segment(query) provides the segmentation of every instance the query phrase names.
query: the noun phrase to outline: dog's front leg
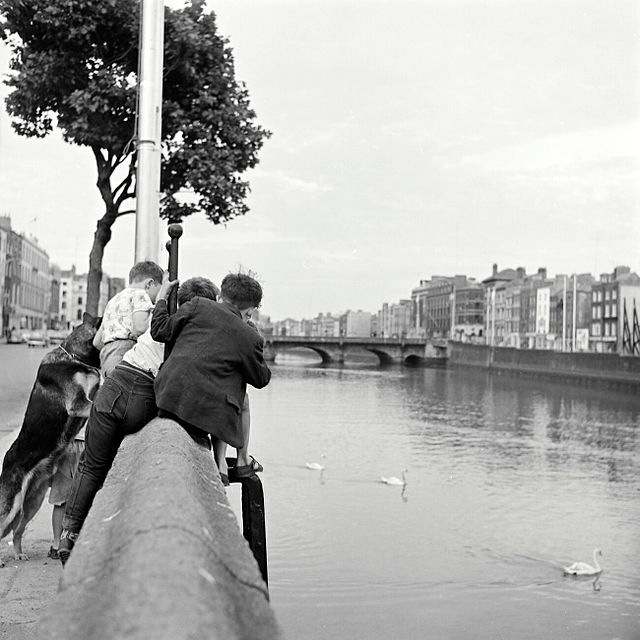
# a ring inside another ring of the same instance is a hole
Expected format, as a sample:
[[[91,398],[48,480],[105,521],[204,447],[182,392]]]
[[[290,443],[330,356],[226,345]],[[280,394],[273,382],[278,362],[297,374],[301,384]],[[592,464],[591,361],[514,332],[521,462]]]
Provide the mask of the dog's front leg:
[[[22,536],[24,532],[24,526],[20,532],[14,531],[13,540],[13,555],[16,560],[29,560],[29,558],[22,550]]]

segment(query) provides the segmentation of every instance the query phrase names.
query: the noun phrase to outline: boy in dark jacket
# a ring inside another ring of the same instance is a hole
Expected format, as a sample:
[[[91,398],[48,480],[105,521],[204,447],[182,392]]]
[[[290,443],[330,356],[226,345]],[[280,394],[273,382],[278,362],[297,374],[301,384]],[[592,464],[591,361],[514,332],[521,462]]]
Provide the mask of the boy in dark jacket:
[[[166,297],[175,283],[166,278],[158,295],[151,322],[151,334],[154,339],[170,345],[170,354],[158,373],[154,385],[159,415],[174,418],[196,439],[206,443],[208,433],[212,436],[215,456],[224,482],[227,472],[224,454],[227,443],[238,450],[236,474],[241,477],[263,469],[249,454],[247,428],[243,429],[241,415],[246,393],[246,384],[262,389],[270,382],[271,373],[263,358],[263,338],[248,322],[252,312],[261,304],[262,292],[260,284],[248,275],[237,273],[227,275],[221,283],[221,303],[198,297],[185,304],[172,317],[167,312]]]

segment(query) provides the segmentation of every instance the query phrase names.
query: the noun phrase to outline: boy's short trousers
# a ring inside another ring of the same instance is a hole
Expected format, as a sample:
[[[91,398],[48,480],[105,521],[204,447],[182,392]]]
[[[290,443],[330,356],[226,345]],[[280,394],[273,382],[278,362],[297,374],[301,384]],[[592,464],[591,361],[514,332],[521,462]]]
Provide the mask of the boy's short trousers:
[[[74,440],[69,447],[61,460],[53,477],[48,502],[53,505],[59,505],[64,504],[67,500],[68,496],[81,454],[84,449],[85,444],[83,440]]]
[[[104,377],[108,377],[109,375],[121,361],[126,352],[134,346],[136,345],[136,340],[122,339],[120,340],[114,340],[104,345],[100,352],[101,372]]]

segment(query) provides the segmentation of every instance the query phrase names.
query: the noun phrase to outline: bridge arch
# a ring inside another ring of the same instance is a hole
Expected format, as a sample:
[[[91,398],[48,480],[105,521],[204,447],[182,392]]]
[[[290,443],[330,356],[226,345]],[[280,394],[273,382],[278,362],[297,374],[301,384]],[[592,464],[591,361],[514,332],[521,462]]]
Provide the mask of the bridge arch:
[[[404,360],[404,364],[409,367],[417,367],[421,366],[424,362],[424,358],[414,354],[409,354]]]
[[[395,360],[388,352],[379,349],[373,348],[366,348],[365,350],[377,356],[379,360],[381,365],[389,365],[394,364]]]
[[[292,351],[302,351],[315,353],[320,357],[323,364],[328,364],[341,360],[335,353],[327,349],[318,346],[301,344],[281,345],[276,346],[272,344],[271,347],[274,362],[279,354],[283,354]]]

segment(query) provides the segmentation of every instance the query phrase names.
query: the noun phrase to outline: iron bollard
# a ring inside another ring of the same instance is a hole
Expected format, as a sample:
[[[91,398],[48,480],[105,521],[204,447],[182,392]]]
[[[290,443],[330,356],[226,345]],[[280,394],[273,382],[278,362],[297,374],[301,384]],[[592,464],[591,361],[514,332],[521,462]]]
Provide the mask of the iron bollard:
[[[183,233],[183,227],[179,224],[170,224],[168,227],[168,233],[171,239],[166,245],[169,253],[169,258],[168,269],[170,279],[174,280],[178,278],[178,241]],[[177,309],[177,287],[174,287],[169,296],[167,304],[169,314],[175,313]]]
[[[233,473],[237,460],[233,458],[226,458],[229,466],[229,482],[234,483],[240,483],[242,487],[242,518],[243,536],[247,541],[260,570],[264,582],[268,587],[267,550],[266,537],[264,493],[260,478],[255,474],[249,477],[239,478]]]

